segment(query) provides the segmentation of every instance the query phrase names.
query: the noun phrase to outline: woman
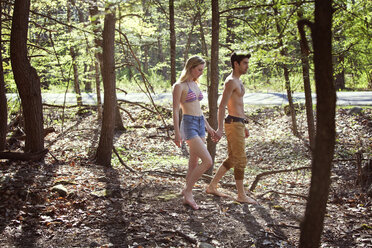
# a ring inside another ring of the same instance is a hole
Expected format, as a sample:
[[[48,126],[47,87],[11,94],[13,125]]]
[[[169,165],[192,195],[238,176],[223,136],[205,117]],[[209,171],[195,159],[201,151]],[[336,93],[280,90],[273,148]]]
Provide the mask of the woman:
[[[190,206],[194,209],[198,209],[199,207],[193,198],[192,189],[196,182],[201,176],[212,164],[212,159],[205,145],[205,127],[212,136],[215,132],[210,126],[203,114],[200,106],[200,102],[203,98],[203,95],[198,86],[198,79],[202,74],[205,66],[205,62],[200,56],[193,56],[187,60],[187,61],[179,79],[173,86],[173,116],[175,136],[175,144],[180,148],[183,140],[185,140],[189,147],[189,156],[188,171],[186,177],[186,185],[182,192],[184,198],[183,203]],[[179,128],[179,108],[182,107],[183,116],[181,126]],[[199,157],[202,162],[198,165]]]

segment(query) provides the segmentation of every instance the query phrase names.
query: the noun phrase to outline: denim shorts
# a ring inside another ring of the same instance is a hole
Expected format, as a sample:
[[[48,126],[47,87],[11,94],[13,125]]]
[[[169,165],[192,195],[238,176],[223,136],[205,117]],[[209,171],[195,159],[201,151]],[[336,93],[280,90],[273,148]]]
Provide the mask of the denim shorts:
[[[205,127],[204,116],[202,116],[183,115],[181,126],[180,131],[181,129],[181,136],[183,140],[189,140],[197,136],[204,138],[205,136]]]

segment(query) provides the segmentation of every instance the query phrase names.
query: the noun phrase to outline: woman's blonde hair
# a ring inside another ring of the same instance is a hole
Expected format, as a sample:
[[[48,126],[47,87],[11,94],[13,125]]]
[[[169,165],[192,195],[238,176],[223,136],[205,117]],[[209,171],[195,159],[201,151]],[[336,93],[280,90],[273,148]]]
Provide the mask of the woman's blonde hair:
[[[187,61],[181,73],[180,77],[178,81],[180,82],[184,82],[189,76],[191,72],[191,68],[192,69],[201,64],[205,64],[206,63],[204,59],[199,56],[191,56]]]

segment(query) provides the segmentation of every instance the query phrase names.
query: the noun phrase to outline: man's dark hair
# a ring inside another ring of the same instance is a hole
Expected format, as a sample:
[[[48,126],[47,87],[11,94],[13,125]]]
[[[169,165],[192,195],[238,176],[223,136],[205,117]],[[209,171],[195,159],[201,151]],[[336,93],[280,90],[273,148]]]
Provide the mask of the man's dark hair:
[[[234,63],[235,61],[238,62],[239,65],[240,63],[243,59],[248,58],[248,60],[251,56],[251,54],[245,51],[234,51],[231,55],[231,65],[234,70]]]

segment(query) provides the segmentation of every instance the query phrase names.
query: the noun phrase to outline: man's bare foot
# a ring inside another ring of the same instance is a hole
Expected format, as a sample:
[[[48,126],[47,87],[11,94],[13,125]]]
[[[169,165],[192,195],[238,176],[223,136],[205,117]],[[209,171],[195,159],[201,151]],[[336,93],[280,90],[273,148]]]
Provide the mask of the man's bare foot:
[[[199,207],[194,200],[193,195],[192,197],[192,193],[188,193],[183,190],[182,193],[183,197],[184,195],[183,203],[184,205],[188,205],[195,210],[199,209]]]
[[[258,204],[258,202],[251,198],[245,195],[246,196],[238,196],[236,200],[239,202],[243,203],[254,204]]]
[[[228,195],[223,193],[219,191],[218,191],[216,187],[212,187],[211,185],[208,185],[206,191],[207,194],[211,194],[221,197],[229,197]]]

